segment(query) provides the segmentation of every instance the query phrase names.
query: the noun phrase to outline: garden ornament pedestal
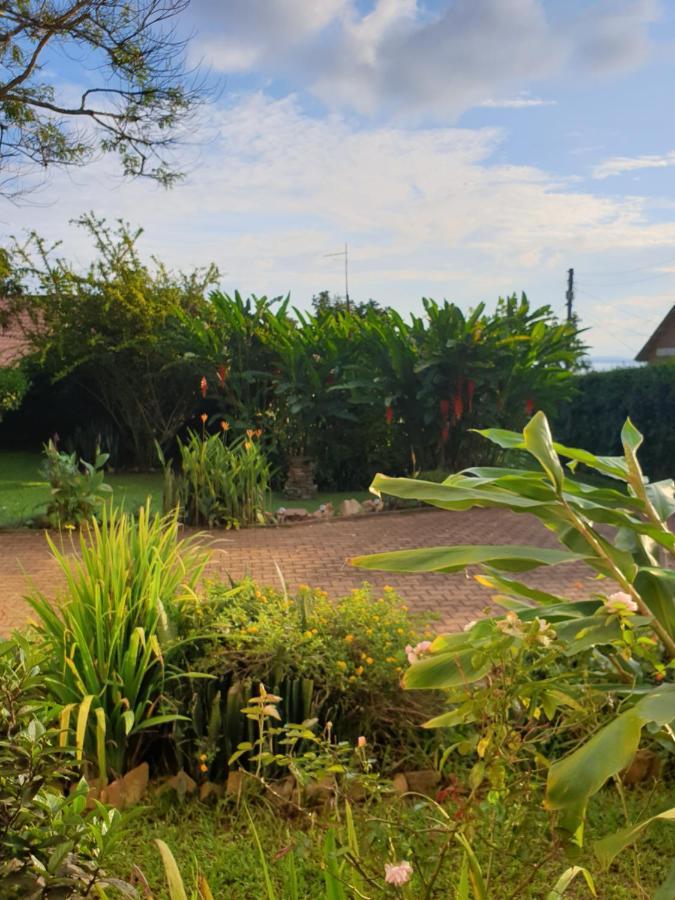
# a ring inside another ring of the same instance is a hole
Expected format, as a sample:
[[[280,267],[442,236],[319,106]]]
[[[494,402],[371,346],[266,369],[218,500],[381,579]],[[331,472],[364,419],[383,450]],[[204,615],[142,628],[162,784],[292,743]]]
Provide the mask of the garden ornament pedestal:
[[[284,497],[288,499],[312,499],[317,495],[318,489],[314,479],[315,462],[310,458],[297,456],[290,459],[287,478],[284,488]]]

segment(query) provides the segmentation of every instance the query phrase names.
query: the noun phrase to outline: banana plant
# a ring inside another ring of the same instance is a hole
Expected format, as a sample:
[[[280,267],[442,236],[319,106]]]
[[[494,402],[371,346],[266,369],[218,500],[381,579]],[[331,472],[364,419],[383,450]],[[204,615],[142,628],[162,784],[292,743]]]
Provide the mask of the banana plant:
[[[404,676],[405,687],[420,689],[478,686],[499,662],[513,654],[528,640],[555,641],[563,661],[590,651],[604,655],[616,677],[596,686],[618,698],[618,715],[573,752],[549,767],[545,805],[560,814],[561,826],[580,844],[586,804],[608,779],[617,775],[632,761],[645,726],[672,743],[675,714],[675,684],[667,682],[675,655],[675,537],[667,522],[675,512],[675,486],[672,480],[649,483],[637,459],[642,436],[628,419],[622,430],[623,457],[602,457],[554,442],[546,416],[538,411],[521,433],[492,428],[479,433],[502,448],[523,451],[531,456],[533,469],[479,467],[449,476],[442,484],[377,475],[370,490],[403,498],[420,500],[443,510],[463,510],[475,507],[499,509],[536,516],[560,541],[561,549],[507,545],[434,547],[378,554],[351,560],[360,568],[404,572],[458,572],[478,565],[477,581],[498,592],[494,599],[508,609],[506,619],[486,618],[461,634],[441,635],[432,645],[430,654],[413,665]],[[580,603],[530,586],[514,577],[517,572],[583,562],[598,576],[598,593]],[[435,728],[472,721],[471,703],[465,703],[427,723]],[[540,701],[554,714],[559,705],[577,702],[569,687]],[[638,659],[648,652],[653,678],[645,678]],[[578,478],[580,467],[591,473],[590,481]]]

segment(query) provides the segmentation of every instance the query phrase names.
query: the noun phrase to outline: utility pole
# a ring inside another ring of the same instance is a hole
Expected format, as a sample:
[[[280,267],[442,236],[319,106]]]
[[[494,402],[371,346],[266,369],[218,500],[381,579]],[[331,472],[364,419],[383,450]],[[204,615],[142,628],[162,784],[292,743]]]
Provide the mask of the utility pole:
[[[347,313],[350,312],[349,282],[348,279],[348,244],[345,242],[344,250],[339,252],[325,255],[327,257],[343,256],[344,258],[345,295]]]
[[[566,297],[567,321],[571,322],[573,318],[574,285],[574,269],[570,268],[568,271],[568,275]]]

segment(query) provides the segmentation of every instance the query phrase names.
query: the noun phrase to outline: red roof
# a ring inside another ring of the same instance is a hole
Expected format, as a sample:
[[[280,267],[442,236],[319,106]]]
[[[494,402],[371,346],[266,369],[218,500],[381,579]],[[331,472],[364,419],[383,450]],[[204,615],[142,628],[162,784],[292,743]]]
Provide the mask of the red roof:
[[[4,326],[0,316],[0,366],[5,367],[13,365],[19,361],[28,351],[28,344],[25,338],[23,325],[20,318],[11,320]],[[0,298],[0,314],[3,309],[3,300]]]

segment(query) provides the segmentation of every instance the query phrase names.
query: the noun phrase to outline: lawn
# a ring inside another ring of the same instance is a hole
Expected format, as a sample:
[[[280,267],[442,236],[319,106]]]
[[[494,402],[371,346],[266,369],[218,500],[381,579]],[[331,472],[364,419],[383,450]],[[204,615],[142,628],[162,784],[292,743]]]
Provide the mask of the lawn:
[[[49,495],[49,485],[39,476],[41,457],[39,453],[0,451],[0,527],[16,527],[44,514]],[[162,475],[158,472],[143,473],[131,472],[120,472],[107,474],[106,481],[112,486],[115,503],[128,510],[139,508],[149,497],[153,509],[162,510]],[[302,506],[313,512],[323,503],[332,502],[336,511],[343,500],[352,497],[361,501],[368,498],[368,492],[322,492],[314,500],[302,501],[287,501],[279,494],[272,493],[269,506],[271,512],[282,506]]]

